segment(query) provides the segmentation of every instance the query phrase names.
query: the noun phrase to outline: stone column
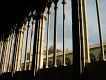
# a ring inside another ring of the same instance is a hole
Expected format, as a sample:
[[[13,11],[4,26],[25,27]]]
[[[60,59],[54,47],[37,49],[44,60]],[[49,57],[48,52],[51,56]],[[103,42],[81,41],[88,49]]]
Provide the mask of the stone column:
[[[102,30],[101,26],[100,15],[99,11],[98,2],[99,1],[95,0],[96,4],[97,17],[98,23],[99,34],[100,44],[101,52],[103,61],[104,60],[105,60],[104,47],[103,43]]]
[[[22,42],[22,37],[23,33],[22,35],[23,31],[22,28],[23,30],[23,27],[19,29],[19,40],[17,53],[17,57],[16,70],[19,71],[20,69],[20,63],[21,53],[20,53]]]
[[[10,44],[9,51],[9,55],[7,65],[7,69],[8,73],[10,70],[10,66],[11,66],[10,62],[11,58],[10,60],[12,51],[13,38],[14,35],[12,34],[10,38]]]
[[[19,34],[18,29],[16,29],[15,34],[15,39],[13,47],[13,51],[12,60],[12,70],[11,68],[12,75],[13,77],[14,72],[15,74],[16,68],[16,60],[17,54],[18,42]]]
[[[26,70],[26,66],[27,62],[26,63],[27,59],[26,61],[27,56],[27,52],[28,40],[28,35],[30,24],[29,26],[30,20],[29,18],[28,21],[27,29],[26,40],[25,47],[25,51],[24,64],[24,70]]]
[[[80,51],[80,34],[79,30],[80,32],[79,19],[79,11],[78,6],[79,8],[78,1],[80,0],[72,0],[72,34],[73,48],[73,70],[72,68],[73,72],[73,80],[79,80],[80,78],[80,54],[81,56]]]
[[[32,57],[31,52],[32,54],[32,44],[33,32],[34,26],[35,22],[34,24],[34,18],[32,21],[31,33],[30,46],[30,51],[29,64],[29,71],[31,68]]]
[[[63,66],[67,65],[65,63],[65,21],[66,23],[65,16],[65,11],[66,13],[65,8],[66,1],[64,0],[63,0],[62,5],[63,3]]]
[[[80,61],[81,59],[80,66],[80,72],[83,72],[84,70],[85,62],[85,58],[84,60],[85,56],[85,49],[84,36],[84,32],[83,19],[82,6],[82,0],[79,0],[79,16],[80,30],[80,50],[81,48],[80,57]]]
[[[54,46],[53,44],[54,48],[53,59],[53,66],[56,67],[57,67],[56,60],[56,51],[57,45],[56,47],[57,43],[57,9],[58,7],[57,6],[58,0],[54,0]]]
[[[5,54],[6,46],[6,42],[7,41],[3,40],[3,47],[1,59],[1,71],[4,72],[4,64]]]
[[[44,53],[43,55],[44,47],[44,42],[45,36],[44,38],[45,28],[45,24],[46,16],[43,14],[42,13],[41,21],[40,25],[41,24],[40,28],[41,26],[40,30],[39,34],[40,32],[40,39],[39,40],[40,44],[39,48],[40,46],[39,51],[39,64],[38,68],[40,69],[43,68],[43,59]]]
[[[36,69],[35,64],[36,66],[36,58],[37,52],[36,54],[37,48],[36,49],[37,41],[37,35],[38,27],[38,23],[39,19],[37,17],[36,22],[34,32],[34,37],[33,50],[32,63],[31,70],[33,74],[34,75],[35,75]]]
[[[36,47],[36,63],[35,61],[36,65],[35,63],[36,67],[36,72],[39,68],[39,62],[40,64],[39,57],[40,59],[39,55],[40,56],[39,52],[40,48],[40,39],[41,31],[40,33],[41,27],[41,19],[38,20],[38,25],[37,36],[37,40],[36,44],[37,42]]]
[[[17,72],[17,65],[18,67],[17,63],[18,64],[19,52],[20,42],[21,34],[20,29],[19,27],[18,34],[18,39],[16,52],[16,58],[15,65],[15,69]]]
[[[82,6],[83,10],[82,8],[83,12],[83,20],[84,32],[84,37],[85,41],[84,39],[85,43],[85,54],[84,57],[85,55],[84,59],[84,63],[90,63],[90,57],[89,50],[88,37],[88,30],[87,25],[87,21],[86,17],[87,19],[86,12],[86,0],[82,0]]]
[[[4,63],[4,72],[8,71],[7,70],[7,65],[8,57],[8,53],[10,41],[9,37],[10,38],[9,36],[6,40],[6,47],[5,54],[4,58],[5,56]]]
[[[23,47],[24,39],[24,35],[26,28],[25,27],[26,23],[24,23],[22,28],[21,39],[20,44],[21,42],[20,46],[20,50],[19,53],[20,53],[19,57],[20,55],[18,64],[19,66],[19,71],[21,71],[22,67],[22,59]]]
[[[2,59],[1,55],[2,57],[3,45],[3,41],[1,41],[0,44],[0,63],[1,61],[1,57]]]
[[[47,34],[46,47],[46,68],[48,68],[48,52],[49,40],[49,34],[50,22],[50,10],[51,4],[52,2],[48,0],[47,9],[48,7],[47,15],[48,13],[48,17],[47,30]]]

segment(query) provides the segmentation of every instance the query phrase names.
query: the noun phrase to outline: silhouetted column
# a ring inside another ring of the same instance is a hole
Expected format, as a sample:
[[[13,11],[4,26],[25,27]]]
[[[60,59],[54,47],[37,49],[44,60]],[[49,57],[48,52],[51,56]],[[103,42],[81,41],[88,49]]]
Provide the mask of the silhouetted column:
[[[88,37],[88,30],[87,25],[87,21],[86,17],[87,19],[86,12],[86,0],[82,0],[82,4],[83,12],[83,20],[84,32],[84,37],[85,41],[84,39],[85,43],[85,52],[84,57],[85,55],[84,59],[84,63],[90,63],[90,57],[89,50]]]
[[[39,29],[41,29],[39,33],[40,33],[40,41],[39,39],[40,43],[40,44],[39,48],[40,46],[39,51],[39,68],[38,69],[44,68],[43,67],[43,59],[44,53],[43,55],[44,48],[44,44],[45,36],[44,38],[45,30],[45,24],[46,18],[45,14],[42,13],[41,20],[40,25],[41,23],[41,28]]]
[[[80,71],[83,72],[84,70],[85,63],[84,59],[85,55],[85,50],[84,37],[84,32],[83,19],[82,6],[82,0],[79,0],[79,15],[80,29],[80,47],[81,51],[80,55],[81,53],[80,58],[81,62],[80,63]]]
[[[33,74],[34,75],[35,75],[36,69],[36,67],[35,67],[37,52],[36,54],[37,48],[36,49],[37,41],[37,37],[38,25],[39,19],[36,19],[36,21],[34,33],[34,37],[33,50],[32,63],[31,70]]]
[[[48,0],[47,9],[48,7],[47,15],[48,13],[48,17],[47,30],[47,34],[46,47],[46,68],[48,68],[48,52],[49,40],[49,34],[50,22],[50,12],[51,2],[52,1]]]
[[[38,21],[38,30],[37,29],[36,62],[35,65],[36,65],[36,72],[38,69],[39,68],[39,63],[40,61],[39,60],[40,57],[39,56],[40,56],[39,51],[40,50],[40,35],[41,35],[40,31],[41,31],[41,16],[40,17],[39,21]],[[41,15],[41,14],[40,14]]]
[[[65,8],[66,0],[63,0],[62,5],[63,3],[63,65],[65,66],[66,65],[65,62],[65,20],[66,22],[65,17],[65,11],[66,13]]]
[[[54,0],[54,46],[53,44],[54,48],[53,59],[53,66],[56,67],[57,67],[56,60],[56,51],[57,39],[57,9],[58,7],[57,6],[58,0]]]
[[[96,4],[96,8],[97,14],[98,24],[99,34],[100,44],[101,52],[103,60],[105,60],[104,47],[103,42],[103,38],[102,40],[103,36],[102,38],[102,32],[100,19],[99,9],[98,5],[98,1],[96,0],[95,0]]]
[[[80,32],[79,20],[79,16],[78,12],[79,14],[78,7],[79,7],[78,2],[80,0],[72,0],[72,34],[73,48],[73,70],[72,68],[73,72],[73,80],[79,80],[80,78],[80,33],[79,30]]]

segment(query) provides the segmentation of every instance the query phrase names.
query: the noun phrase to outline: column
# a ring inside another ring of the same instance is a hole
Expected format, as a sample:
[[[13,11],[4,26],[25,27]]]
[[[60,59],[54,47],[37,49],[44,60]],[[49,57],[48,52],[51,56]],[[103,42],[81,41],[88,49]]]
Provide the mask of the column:
[[[67,65],[65,63],[65,21],[66,23],[65,16],[65,11],[66,13],[65,8],[66,1],[64,0],[63,0],[62,5],[63,3],[63,66]]]
[[[40,44],[39,48],[40,46],[39,51],[39,67],[38,65],[39,69],[43,68],[43,59],[44,53],[43,55],[44,47],[44,43],[45,37],[44,36],[45,30],[45,26],[46,16],[42,13],[41,21],[40,25],[41,23],[41,27],[40,30],[41,28],[40,33],[40,39],[39,40]]]
[[[35,22],[34,24],[34,18],[32,21],[31,33],[30,44],[30,51],[29,64],[29,71],[31,69],[31,65],[32,59],[31,61],[32,57],[31,58],[32,54],[31,56],[32,53],[32,44],[33,32],[34,26]]]
[[[27,29],[26,40],[25,47],[25,51],[24,64],[24,70],[26,70],[26,66],[27,62],[26,63],[27,59],[26,61],[27,56],[27,52],[28,40],[28,35],[30,24],[29,26],[30,20],[29,18],[28,21]]]
[[[24,39],[24,35],[26,28],[25,29],[26,22],[24,22],[22,29],[22,33],[21,37],[22,35],[21,39],[20,43],[21,41],[20,48],[20,52],[19,65],[19,71],[21,71],[22,67],[22,59],[23,47]]]
[[[4,39],[3,41],[3,47],[1,59],[1,71],[3,72],[4,71],[3,66],[4,68],[4,63],[5,55],[6,43]]]
[[[82,8],[83,12],[83,20],[84,32],[84,37],[85,41],[84,39],[85,43],[85,54],[84,57],[85,55],[84,59],[84,63],[90,63],[90,57],[89,50],[88,37],[88,31],[87,22],[86,9],[86,0],[82,0],[82,6],[83,10]]]
[[[21,56],[22,56],[20,52],[22,43],[22,36],[23,30],[22,29],[23,27],[19,29],[19,40],[17,53],[17,57],[16,70],[19,71],[20,69],[20,60]]]
[[[5,56],[4,60],[4,64],[3,69],[5,73],[7,70],[7,66],[8,56],[9,44],[9,38],[10,37],[6,38],[6,45],[5,54],[4,58]]]
[[[10,62],[11,58],[10,60],[11,57],[12,49],[13,37],[15,35],[11,34],[10,41],[10,45],[9,52],[9,56],[7,66],[7,70],[9,73],[10,70],[10,65],[11,67]]]
[[[80,0],[72,0],[72,34],[73,48],[73,80],[79,80],[80,78],[80,38],[79,40],[80,36],[80,32],[78,31],[80,31],[79,22],[79,16],[78,12],[79,14],[78,7],[79,7],[78,2]]]
[[[98,2],[99,1],[95,0],[96,4],[97,17],[98,21],[98,25],[99,33],[100,45],[102,57],[103,60],[105,60],[104,47],[103,43],[102,30],[101,24],[99,11]]]
[[[15,69],[16,60],[17,52],[18,42],[19,34],[18,29],[16,29],[15,32],[14,37],[15,35],[15,38],[13,48],[12,63],[12,70],[11,68],[12,75],[12,77],[15,72],[16,68]],[[17,27],[17,25],[15,26]]]
[[[57,6],[58,0],[54,0],[54,46],[53,44],[54,48],[53,59],[53,66],[56,67],[57,67],[56,60],[56,51],[57,39],[57,9],[58,7]]]
[[[50,10],[51,4],[52,2],[48,0],[47,6],[48,10],[47,15],[48,13],[48,17],[47,30],[47,34],[46,47],[46,68],[48,68],[48,52],[49,40],[49,34],[50,22]]]
[[[79,0],[79,16],[80,30],[80,47],[81,51],[80,55],[81,53],[80,58],[81,62],[80,63],[80,71],[83,72],[84,71],[85,61],[84,62],[85,54],[85,50],[84,37],[84,32],[83,19],[82,6],[82,0]]]
[[[35,76],[36,69],[35,65],[36,61],[35,62],[36,58],[37,52],[36,54],[37,48],[36,49],[37,41],[37,35],[38,27],[38,23],[39,19],[37,17],[36,21],[34,33],[34,37],[33,50],[32,62],[31,71],[32,71],[34,76]]]
[[[38,21],[38,27],[37,34],[37,38],[36,51],[36,63],[35,61],[36,68],[36,72],[38,70],[39,66],[39,57],[40,59],[39,55],[40,56],[39,52],[40,48],[40,38],[41,32],[40,34],[41,28],[41,20],[40,18]],[[39,17],[41,18],[41,16]],[[41,15],[41,14],[40,13],[40,15]]]
[[[1,57],[2,59],[1,55],[2,57],[3,45],[3,41],[1,41],[0,44],[1,45],[0,48],[0,63],[1,61]]]

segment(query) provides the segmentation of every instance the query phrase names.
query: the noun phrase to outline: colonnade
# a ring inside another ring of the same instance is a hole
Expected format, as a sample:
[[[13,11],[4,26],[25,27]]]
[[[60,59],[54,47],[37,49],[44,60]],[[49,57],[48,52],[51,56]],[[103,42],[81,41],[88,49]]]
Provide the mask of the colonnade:
[[[46,30],[47,28],[46,51],[46,68],[48,68],[48,52],[50,28],[50,16],[51,4],[54,4],[54,27],[53,46],[53,67],[57,67],[57,62],[56,64],[57,56],[57,51],[56,53],[57,45],[57,28],[58,18],[57,20],[58,14],[58,0],[53,0],[53,2],[50,0],[48,0],[47,3],[47,7],[48,11],[47,12],[47,16],[44,15],[44,12],[37,12],[37,10],[34,11],[36,12],[31,12],[27,18],[25,20],[21,26],[19,24],[13,25],[17,28],[7,37],[3,37],[0,42],[0,65],[1,72],[11,72],[15,73],[17,71],[27,70],[31,70],[34,72],[38,71],[39,69],[43,68],[43,59],[44,43],[43,41],[45,37],[44,38],[45,31],[45,27],[47,27]],[[73,0],[71,1],[72,7],[72,31],[73,49],[73,60],[74,70],[76,70],[76,73],[83,71],[84,66],[85,68],[86,63],[90,63],[89,45],[88,42],[88,31],[86,11],[86,0]],[[63,27],[62,25],[63,31],[63,60],[62,62],[63,66],[67,66],[65,64],[65,41],[66,43],[65,39],[66,31],[65,33],[66,21],[66,12],[65,10],[67,2],[68,1],[64,0],[62,1],[63,7]],[[95,0],[96,2],[97,15],[100,38],[101,52],[103,56],[102,56],[104,61],[105,58],[103,44],[102,36],[102,32],[100,22],[100,18],[99,13],[98,4],[97,0]],[[29,49],[30,56],[29,54],[29,60],[27,60],[28,54],[27,56],[28,50]],[[47,21],[47,26],[45,25],[45,21]],[[30,30],[30,35],[29,33]],[[27,66],[28,64],[28,68]]]

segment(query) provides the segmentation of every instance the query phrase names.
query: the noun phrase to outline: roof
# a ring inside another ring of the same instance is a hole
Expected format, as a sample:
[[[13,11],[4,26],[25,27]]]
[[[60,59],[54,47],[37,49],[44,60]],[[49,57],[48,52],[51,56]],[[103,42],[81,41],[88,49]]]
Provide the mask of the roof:
[[[99,42],[95,44],[89,46],[90,49],[100,47],[100,43]],[[106,46],[106,41],[104,41],[103,44],[104,45]]]

